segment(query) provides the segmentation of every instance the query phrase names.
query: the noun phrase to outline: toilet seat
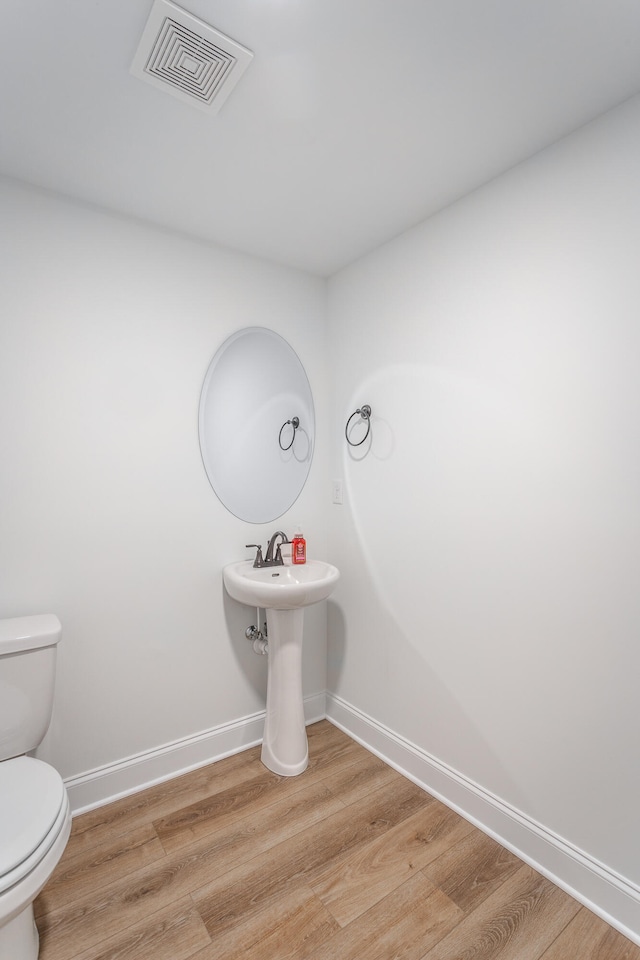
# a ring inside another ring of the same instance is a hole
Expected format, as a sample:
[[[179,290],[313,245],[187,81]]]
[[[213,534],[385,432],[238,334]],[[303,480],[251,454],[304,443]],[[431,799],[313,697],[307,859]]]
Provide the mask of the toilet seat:
[[[28,874],[50,849],[62,829],[68,814],[68,801],[63,781],[57,771],[48,764],[27,756],[21,756],[10,760],[0,762],[0,893],[7,890]]]

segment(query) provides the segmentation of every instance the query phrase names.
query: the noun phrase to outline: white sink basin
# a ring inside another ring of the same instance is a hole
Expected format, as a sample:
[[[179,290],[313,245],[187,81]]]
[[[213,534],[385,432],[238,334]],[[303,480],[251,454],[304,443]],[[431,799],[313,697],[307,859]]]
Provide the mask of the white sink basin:
[[[324,600],[330,595],[339,578],[339,570],[334,566],[321,560],[309,560],[304,564],[297,565],[254,568],[251,559],[230,564],[223,569],[224,583],[229,594],[237,601],[264,609],[293,610]]]

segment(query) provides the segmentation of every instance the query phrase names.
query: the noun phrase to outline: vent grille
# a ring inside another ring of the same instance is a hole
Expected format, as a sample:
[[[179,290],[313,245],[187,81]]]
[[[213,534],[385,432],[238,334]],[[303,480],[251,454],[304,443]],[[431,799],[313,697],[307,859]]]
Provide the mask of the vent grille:
[[[175,96],[210,113],[217,113],[251,61],[253,53],[167,0],[156,0],[139,45],[131,70],[134,75]]]

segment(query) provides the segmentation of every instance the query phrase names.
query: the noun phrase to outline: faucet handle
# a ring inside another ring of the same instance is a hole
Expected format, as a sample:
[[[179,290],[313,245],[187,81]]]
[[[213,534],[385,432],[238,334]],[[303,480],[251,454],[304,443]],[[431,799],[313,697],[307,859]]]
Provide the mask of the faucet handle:
[[[253,567],[262,567],[264,564],[262,553],[262,546],[257,544],[247,544],[246,547],[249,548],[257,548],[257,553],[254,562]]]

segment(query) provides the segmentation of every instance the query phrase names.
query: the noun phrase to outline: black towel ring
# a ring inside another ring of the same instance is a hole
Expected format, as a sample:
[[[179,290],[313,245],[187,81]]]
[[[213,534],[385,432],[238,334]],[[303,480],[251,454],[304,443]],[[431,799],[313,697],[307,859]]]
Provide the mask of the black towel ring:
[[[295,438],[296,431],[299,426],[300,422],[298,417],[293,417],[292,419],[285,421],[280,429],[278,441],[280,448],[284,451],[289,450],[293,445]],[[292,425],[292,439],[288,446],[282,446],[282,433],[287,425]]]
[[[366,404],[359,408],[349,417],[345,427],[345,437],[350,446],[358,446],[365,442],[371,430],[371,406]],[[350,440],[349,433],[349,427],[353,418],[358,415],[367,422],[367,429],[365,434],[360,441],[354,442]]]

